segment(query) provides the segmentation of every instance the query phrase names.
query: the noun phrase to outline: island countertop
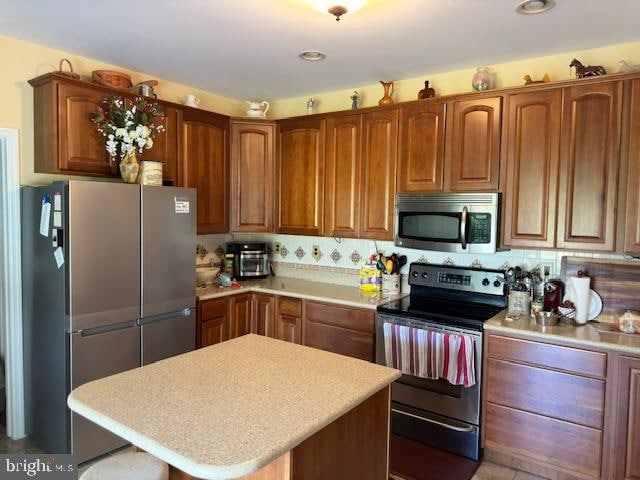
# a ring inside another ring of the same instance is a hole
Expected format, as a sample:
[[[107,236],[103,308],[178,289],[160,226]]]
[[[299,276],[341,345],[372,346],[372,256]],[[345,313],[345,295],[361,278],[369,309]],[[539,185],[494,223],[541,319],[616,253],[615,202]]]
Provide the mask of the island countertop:
[[[351,307],[375,310],[379,305],[404,297],[408,293],[390,294],[381,292],[373,293],[364,292],[355,286],[348,286],[323,282],[312,281],[295,278],[273,276],[265,279],[242,282],[243,288],[210,286],[206,288],[196,290],[196,295],[200,301],[231,295],[253,292],[292,297],[321,302],[330,303]]]
[[[70,409],[192,476],[204,479],[234,478],[255,472],[295,447],[400,377],[400,371],[332,353],[255,335],[248,335],[83,385],[71,392],[67,401]]]

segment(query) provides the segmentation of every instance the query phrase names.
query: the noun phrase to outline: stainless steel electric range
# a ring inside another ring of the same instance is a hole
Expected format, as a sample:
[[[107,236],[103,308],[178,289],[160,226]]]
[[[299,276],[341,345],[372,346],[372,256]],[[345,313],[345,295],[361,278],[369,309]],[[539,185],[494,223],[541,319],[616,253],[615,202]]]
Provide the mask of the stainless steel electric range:
[[[507,303],[503,271],[416,263],[411,263],[409,272],[410,296],[378,307],[376,354],[376,363],[385,364],[385,355],[383,325],[389,322],[437,331],[468,335],[473,337],[476,384],[469,387],[454,385],[443,379],[433,380],[404,374],[392,387],[392,431],[427,444],[477,460],[481,457],[480,440],[480,416],[482,371],[483,324],[506,307]]]

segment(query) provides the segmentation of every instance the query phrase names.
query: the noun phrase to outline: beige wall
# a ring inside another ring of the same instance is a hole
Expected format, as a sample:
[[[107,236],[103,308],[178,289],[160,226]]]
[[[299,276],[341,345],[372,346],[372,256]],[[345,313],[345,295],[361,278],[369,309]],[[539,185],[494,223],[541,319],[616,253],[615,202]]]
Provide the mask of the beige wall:
[[[32,88],[28,83],[29,79],[58,69],[59,59],[64,58],[70,59],[76,72],[87,78],[94,69],[111,69],[125,72],[131,75],[134,84],[140,81],[157,77],[117,67],[94,60],[31,43],[0,35],[0,52],[2,52],[0,64],[0,127],[18,129],[20,133],[21,147],[21,184],[44,184],[65,177],[33,173],[34,156],[33,137],[33,99]],[[244,103],[234,99],[224,97],[166,80],[158,79],[160,83],[156,90],[158,97],[164,100],[181,103],[185,94],[192,93],[201,98],[200,106],[204,109],[230,115],[238,115],[244,110]]]
[[[618,60],[624,60],[631,64],[640,64],[640,41],[594,49],[517,61],[489,66],[496,80],[495,86],[499,88],[523,84],[523,75],[530,74],[535,81],[548,72],[552,80],[560,80],[572,78],[573,73],[569,70],[569,64],[574,57],[579,59],[583,64],[602,65],[611,73],[618,72]],[[344,90],[325,93],[311,92],[306,96],[281,100],[272,102],[270,114],[275,118],[283,118],[306,114],[306,102],[311,95],[319,103],[314,113],[321,113],[349,109],[351,105],[350,97],[355,89],[361,94],[361,106],[375,106],[383,94],[382,86],[376,83],[364,86],[355,86]],[[438,96],[471,91],[471,78],[475,72],[475,66],[467,69],[444,73],[426,73],[419,77],[408,79],[380,79],[385,81],[395,80],[395,92],[393,97],[396,102],[416,100],[418,91],[424,87],[424,81],[428,80]]]

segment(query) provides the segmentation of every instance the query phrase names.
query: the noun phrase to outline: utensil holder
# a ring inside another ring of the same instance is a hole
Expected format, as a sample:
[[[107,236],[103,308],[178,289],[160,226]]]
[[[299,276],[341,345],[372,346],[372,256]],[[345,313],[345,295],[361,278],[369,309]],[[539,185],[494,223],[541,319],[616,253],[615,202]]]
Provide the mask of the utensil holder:
[[[396,294],[400,293],[401,289],[401,281],[400,274],[390,274],[382,273],[382,291],[386,293]]]

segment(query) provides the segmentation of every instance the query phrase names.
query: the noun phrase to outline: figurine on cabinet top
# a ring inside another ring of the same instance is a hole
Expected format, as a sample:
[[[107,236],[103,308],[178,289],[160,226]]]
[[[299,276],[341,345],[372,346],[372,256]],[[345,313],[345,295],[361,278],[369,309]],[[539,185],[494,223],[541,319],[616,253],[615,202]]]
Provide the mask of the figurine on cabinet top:
[[[360,96],[358,92],[359,91],[354,91],[353,95],[350,98],[352,102],[351,105],[351,109],[356,110],[359,108],[360,104]]]
[[[525,80],[525,85],[536,84],[543,83],[547,83],[551,81],[550,76],[546,73],[545,73],[541,80],[532,80],[532,77],[529,75],[524,75],[523,79]]]
[[[593,76],[606,75],[606,69],[602,66],[584,66],[581,62],[574,58],[570,64],[570,68],[575,67],[575,72],[576,78],[582,78],[589,77]]]
[[[424,89],[420,90],[418,93],[418,99],[422,99],[431,98],[435,97],[435,90],[429,86],[429,82],[427,79],[424,83],[425,85]]]

